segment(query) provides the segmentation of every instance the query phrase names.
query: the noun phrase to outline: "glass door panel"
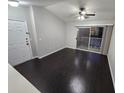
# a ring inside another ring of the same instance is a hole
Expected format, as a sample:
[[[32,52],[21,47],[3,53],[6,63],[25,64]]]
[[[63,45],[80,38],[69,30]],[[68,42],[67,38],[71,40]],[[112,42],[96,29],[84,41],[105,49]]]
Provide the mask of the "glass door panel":
[[[89,39],[89,37],[83,37],[81,38],[77,38],[77,48],[84,49],[88,49]]]
[[[93,51],[100,52],[102,41],[103,34],[104,28],[105,27],[91,27],[90,41],[89,44],[90,42],[89,47],[89,49]]]
[[[79,28],[79,30],[77,36],[77,48],[84,49],[88,49],[89,41],[90,28]]]

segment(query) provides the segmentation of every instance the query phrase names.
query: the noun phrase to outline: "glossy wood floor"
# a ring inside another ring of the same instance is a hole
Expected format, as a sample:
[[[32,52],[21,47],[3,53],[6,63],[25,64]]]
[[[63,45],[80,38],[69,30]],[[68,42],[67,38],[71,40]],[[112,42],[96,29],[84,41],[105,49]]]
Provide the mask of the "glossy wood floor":
[[[62,50],[46,57],[41,59],[35,59],[16,66],[14,67],[25,77],[39,90],[43,93],[114,93],[114,90],[110,73],[110,71],[107,58],[106,56],[94,53],[75,50],[66,48]]]

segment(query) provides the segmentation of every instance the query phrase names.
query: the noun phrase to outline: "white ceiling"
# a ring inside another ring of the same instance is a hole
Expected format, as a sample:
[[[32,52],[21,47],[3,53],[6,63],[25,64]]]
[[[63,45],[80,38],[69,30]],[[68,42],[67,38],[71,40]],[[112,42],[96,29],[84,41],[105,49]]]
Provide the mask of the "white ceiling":
[[[67,1],[65,0],[19,0],[20,2],[20,4],[25,5],[31,5],[42,6],[46,6],[50,5],[64,1]]]
[[[75,15],[77,15],[79,11],[80,6],[81,7],[85,7],[88,12],[91,13],[96,12],[96,16],[95,17],[91,17],[85,20],[113,20],[114,18],[114,9],[115,1],[113,0],[20,0],[21,2],[21,4],[30,5],[34,5],[43,6],[50,11],[63,20],[67,22],[70,21],[76,21],[77,19],[76,20]]]

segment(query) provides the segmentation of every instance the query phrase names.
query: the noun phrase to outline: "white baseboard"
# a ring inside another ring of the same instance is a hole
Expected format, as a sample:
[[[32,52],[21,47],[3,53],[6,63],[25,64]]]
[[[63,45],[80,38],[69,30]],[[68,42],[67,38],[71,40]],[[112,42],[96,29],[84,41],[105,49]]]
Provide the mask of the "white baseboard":
[[[54,53],[63,49],[66,48],[74,49],[84,51],[96,53],[100,54],[105,55],[103,54],[102,53],[89,50],[81,49],[72,47],[66,46],[61,48],[60,48],[52,52],[45,54],[47,55],[40,56],[36,56],[31,59],[39,58],[40,59]]]
[[[115,87],[115,83],[113,74],[112,69],[110,64],[110,60],[107,54],[108,62],[109,66],[112,79],[114,87]]]
[[[40,59],[52,54],[61,50],[67,47],[63,47],[61,48],[60,48],[52,52],[48,53],[47,54],[40,57],[37,57]]]
[[[31,58],[33,59],[38,58],[38,56],[34,56],[34,57]]]
[[[99,52],[89,50],[77,48],[71,47],[66,46],[68,47],[66,48],[69,48],[79,50],[89,52],[100,54],[104,55],[106,55]]]

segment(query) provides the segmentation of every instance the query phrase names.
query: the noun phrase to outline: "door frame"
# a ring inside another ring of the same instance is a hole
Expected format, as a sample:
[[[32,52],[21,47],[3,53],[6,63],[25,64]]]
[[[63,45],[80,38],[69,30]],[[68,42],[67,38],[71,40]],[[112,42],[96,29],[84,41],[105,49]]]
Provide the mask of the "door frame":
[[[101,45],[99,53],[98,51],[94,51],[89,49],[90,41],[91,36],[90,38],[91,33],[91,29],[92,25],[85,26],[81,25],[83,26],[75,26],[79,29],[80,28],[89,28],[90,30],[89,36],[88,49],[85,49],[77,48],[77,39],[76,41],[76,49],[79,50],[87,51],[96,53],[101,54],[103,54],[102,51],[104,40],[104,39],[106,32],[106,25],[94,25],[92,26],[100,27],[104,27],[103,33],[102,36],[103,40],[102,38]],[[78,32],[77,30],[77,35],[78,35],[79,30]],[[110,23],[109,25],[111,25]],[[77,38],[77,36],[75,37]]]
[[[30,55],[30,59],[28,60],[33,59],[33,55],[32,50],[31,41],[30,32],[28,30],[27,21],[25,20],[11,19],[8,19],[8,22],[10,20],[11,21],[15,21],[24,22],[26,27],[26,32],[30,33],[28,34],[29,44]],[[27,59],[26,61],[28,61]]]

